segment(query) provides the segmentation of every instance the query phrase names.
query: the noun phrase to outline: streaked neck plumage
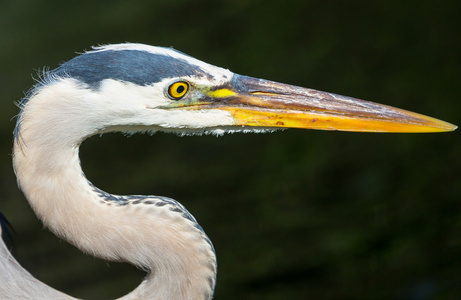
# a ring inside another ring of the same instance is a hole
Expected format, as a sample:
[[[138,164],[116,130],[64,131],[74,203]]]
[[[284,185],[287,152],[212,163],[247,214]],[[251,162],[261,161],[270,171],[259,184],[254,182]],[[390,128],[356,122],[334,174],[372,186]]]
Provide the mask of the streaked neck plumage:
[[[139,287],[122,299],[211,299],[216,279],[216,260],[213,246],[201,228],[183,206],[172,199],[153,196],[118,196],[105,193],[91,185],[85,177],[81,169],[78,153],[81,142],[89,136],[105,131],[120,130],[120,128],[99,128],[92,126],[98,122],[88,122],[95,112],[85,110],[85,101],[79,101],[78,98],[91,97],[91,91],[87,90],[87,96],[83,90],[77,95],[66,94],[60,86],[73,83],[62,79],[60,83],[32,95],[23,108],[19,117],[20,130],[15,138],[14,151],[14,166],[19,185],[39,218],[55,233],[83,251],[104,259],[115,261],[126,261],[146,270],[148,275]]]

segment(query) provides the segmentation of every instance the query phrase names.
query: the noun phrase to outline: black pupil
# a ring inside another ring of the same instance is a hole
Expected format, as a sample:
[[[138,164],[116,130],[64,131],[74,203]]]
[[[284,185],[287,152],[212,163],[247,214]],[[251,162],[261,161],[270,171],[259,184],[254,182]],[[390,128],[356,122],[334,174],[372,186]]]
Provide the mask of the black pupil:
[[[184,92],[185,88],[182,84],[181,86],[178,86],[176,91],[178,94],[182,94]]]

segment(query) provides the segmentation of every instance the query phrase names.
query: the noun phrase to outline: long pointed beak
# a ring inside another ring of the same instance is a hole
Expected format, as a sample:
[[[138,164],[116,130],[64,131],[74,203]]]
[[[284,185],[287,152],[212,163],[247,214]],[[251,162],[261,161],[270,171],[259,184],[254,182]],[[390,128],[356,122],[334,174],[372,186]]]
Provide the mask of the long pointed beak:
[[[442,132],[455,130],[457,126],[437,119],[408,111],[384,105],[362,100],[330,93],[239,75],[235,74],[230,87],[210,91],[214,99],[212,108],[228,111],[235,120],[235,125],[265,127],[279,127],[368,132]]]

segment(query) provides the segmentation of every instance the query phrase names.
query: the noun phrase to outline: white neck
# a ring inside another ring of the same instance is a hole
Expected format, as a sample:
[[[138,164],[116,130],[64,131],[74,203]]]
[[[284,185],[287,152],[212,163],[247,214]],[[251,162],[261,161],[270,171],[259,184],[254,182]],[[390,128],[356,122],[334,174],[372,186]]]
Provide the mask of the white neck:
[[[81,130],[88,126],[80,120],[82,115],[65,112],[72,112],[71,102],[61,101],[58,107],[49,105],[38,105],[33,96],[27,103],[20,116],[20,131],[14,145],[14,166],[19,185],[38,217],[56,234],[83,251],[108,260],[129,262],[148,271],[148,275],[140,286],[122,299],[211,299],[215,283],[216,269],[216,259],[212,246],[205,234],[195,221],[179,203],[159,197],[136,198],[113,196],[103,193],[88,183],[81,169],[78,153],[80,143],[86,138],[96,132]]]

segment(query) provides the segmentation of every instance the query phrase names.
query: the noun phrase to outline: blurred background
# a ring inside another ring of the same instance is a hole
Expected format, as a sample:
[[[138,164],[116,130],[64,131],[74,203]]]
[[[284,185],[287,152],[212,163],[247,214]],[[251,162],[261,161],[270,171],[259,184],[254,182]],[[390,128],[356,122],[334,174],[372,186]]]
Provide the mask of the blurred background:
[[[375,134],[289,130],[272,134],[238,134],[221,137],[179,137],[170,134],[136,135],[128,138],[118,133],[90,138],[81,148],[82,169],[94,184],[106,191],[118,194],[152,194],[172,197],[183,203],[197,219],[212,240],[217,251],[219,270],[215,299],[461,299],[461,132],[437,134]],[[18,108],[14,105],[34,83],[33,77],[44,67],[54,68],[94,45],[129,41],[176,48],[195,57],[238,73],[337,93],[408,109],[460,125],[461,1],[392,0],[358,1],[288,0],[284,1],[240,0],[221,2],[210,0],[149,1],[145,0],[103,1],[23,1],[1,0],[0,5],[0,209],[16,229],[14,254],[23,266],[42,281],[75,297],[87,299],[112,299],[126,293],[139,284],[144,274],[129,265],[105,262],[83,254],[42,227],[17,186],[11,164],[12,133]]]

